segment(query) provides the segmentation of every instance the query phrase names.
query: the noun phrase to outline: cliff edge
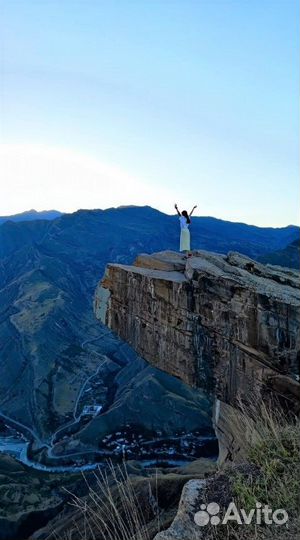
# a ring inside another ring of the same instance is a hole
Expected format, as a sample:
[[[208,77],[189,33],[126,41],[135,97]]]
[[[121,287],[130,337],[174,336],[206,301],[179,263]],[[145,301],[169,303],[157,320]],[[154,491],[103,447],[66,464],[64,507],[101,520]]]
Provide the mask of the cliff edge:
[[[299,410],[299,346],[300,306],[299,273],[293,270],[272,266],[265,266],[237,253],[222,255],[198,250],[188,260],[174,251],[140,255],[132,266],[108,263],[104,277],[96,289],[94,306],[95,316],[131,345],[145,359],[155,366],[176,376],[192,386],[203,388],[214,401],[214,421],[220,449],[220,461],[243,459],[243,442],[247,436],[239,419],[239,413],[242,402],[246,407],[274,397],[293,410]]]

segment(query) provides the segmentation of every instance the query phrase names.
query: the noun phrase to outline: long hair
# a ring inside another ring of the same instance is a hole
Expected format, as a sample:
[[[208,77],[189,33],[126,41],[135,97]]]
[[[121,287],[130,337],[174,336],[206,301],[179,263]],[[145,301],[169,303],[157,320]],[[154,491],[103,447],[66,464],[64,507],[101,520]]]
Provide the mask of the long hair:
[[[189,216],[186,210],[183,210],[182,212],[182,216],[183,216],[185,217],[188,224],[190,224],[191,221]]]

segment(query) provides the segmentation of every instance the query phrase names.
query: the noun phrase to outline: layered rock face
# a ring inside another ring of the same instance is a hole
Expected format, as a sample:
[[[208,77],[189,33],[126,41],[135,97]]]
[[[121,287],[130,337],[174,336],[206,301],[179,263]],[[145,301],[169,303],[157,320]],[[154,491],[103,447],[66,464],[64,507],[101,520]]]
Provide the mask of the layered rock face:
[[[248,405],[273,395],[283,398],[294,410],[299,399],[299,344],[300,309],[299,274],[295,271],[260,264],[236,253],[222,255],[201,251],[186,259],[176,252],[164,252],[151,255],[140,255],[132,266],[109,264],[104,277],[97,289],[95,299],[95,315],[126,341],[144,358],[157,367],[180,378],[192,386],[203,388],[215,401],[215,424],[220,446],[220,460],[243,457],[243,435],[239,418],[240,402]]]

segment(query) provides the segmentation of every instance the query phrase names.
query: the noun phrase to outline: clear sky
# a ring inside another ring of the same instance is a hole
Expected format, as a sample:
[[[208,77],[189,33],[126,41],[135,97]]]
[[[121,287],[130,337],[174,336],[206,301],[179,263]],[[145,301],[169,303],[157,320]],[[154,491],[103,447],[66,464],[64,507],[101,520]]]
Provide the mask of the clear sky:
[[[174,201],[182,208],[198,204],[197,214],[260,225],[281,226],[299,222],[298,137],[298,81],[298,0],[0,0],[1,12],[1,127],[0,140],[1,182],[0,215],[14,213],[31,208],[71,211],[81,208],[103,208],[125,204],[147,204],[172,214]]]

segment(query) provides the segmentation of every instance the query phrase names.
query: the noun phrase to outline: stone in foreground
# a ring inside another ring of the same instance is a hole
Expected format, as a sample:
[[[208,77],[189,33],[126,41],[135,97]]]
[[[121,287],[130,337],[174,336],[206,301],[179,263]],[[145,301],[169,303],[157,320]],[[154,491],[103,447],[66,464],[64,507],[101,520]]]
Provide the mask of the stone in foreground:
[[[160,532],[155,536],[154,540],[201,540],[206,537],[204,530],[196,524],[194,518],[197,511],[199,511],[199,502],[204,500],[204,492],[206,485],[206,480],[194,479],[187,482],[184,487],[181,496],[177,513],[175,518],[170,527],[165,531]]]

